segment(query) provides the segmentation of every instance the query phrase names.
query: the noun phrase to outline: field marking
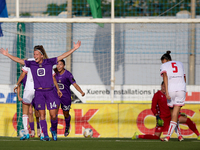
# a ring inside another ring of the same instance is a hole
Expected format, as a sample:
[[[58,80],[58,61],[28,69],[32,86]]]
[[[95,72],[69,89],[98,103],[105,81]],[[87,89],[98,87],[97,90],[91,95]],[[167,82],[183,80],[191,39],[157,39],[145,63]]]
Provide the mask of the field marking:
[[[120,142],[118,143],[122,142],[131,143],[136,143],[134,142],[138,143],[142,143],[147,142],[152,143],[161,142],[159,141],[144,140],[140,141],[136,140],[59,140],[59,138],[57,142],[71,142],[75,141],[73,142],[77,141],[82,142],[80,141],[85,142],[92,142],[90,141],[95,142]],[[41,141],[42,143],[42,141],[38,139],[39,140],[24,140],[22,141],[24,142],[29,141],[34,142]],[[20,139],[16,140],[0,140],[0,142],[3,141],[10,141],[8,142],[15,141],[21,141],[23,140],[18,140]],[[51,141],[53,141],[52,139]]]
[[[57,142],[75,142],[77,141],[82,142],[80,141],[84,142],[88,142],[86,141],[91,142],[91,141],[94,142],[117,142],[121,143],[119,142],[123,143],[121,142],[132,143],[157,143],[162,141],[159,140],[130,140],[132,139],[128,140],[120,140],[112,139],[114,140],[107,139],[109,140],[104,139],[106,140],[96,139],[98,140],[94,139],[96,140],[90,139],[80,139],[82,140],[77,139],[77,140],[75,139],[71,140],[73,139],[69,139],[65,138],[67,139],[63,139],[59,140],[59,138]],[[14,141],[18,141],[18,142],[22,140],[18,139],[10,139],[12,140],[6,139],[0,139],[0,142],[7,141],[9,142]],[[39,139],[30,139],[28,140],[23,140],[23,142],[29,141],[32,142],[36,142],[40,141],[43,142]],[[192,140],[189,142],[200,142],[200,141],[196,140]],[[51,140],[51,141],[55,142],[52,140]]]
[[[116,142],[138,142],[136,143],[142,142],[146,142],[144,143],[149,142],[162,142],[159,140],[138,140],[140,141],[136,140],[116,140]]]

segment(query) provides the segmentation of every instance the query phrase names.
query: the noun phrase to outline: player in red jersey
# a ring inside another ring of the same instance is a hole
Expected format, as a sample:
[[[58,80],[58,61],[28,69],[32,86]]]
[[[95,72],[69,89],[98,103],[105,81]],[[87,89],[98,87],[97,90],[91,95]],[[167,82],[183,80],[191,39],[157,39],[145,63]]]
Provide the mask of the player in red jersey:
[[[160,139],[161,133],[163,132],[167,132],[170,124],[171,119],[171,115],[169,107],[167,105],[167,100],[165,94],[165,86],[163,81],[161,84],[161,90],[154,94],[154,96],[152,100],[152,104],[151,109],[153,113],[156,117],[161,119],[164,121],[164,125],[163,126],[159,126],[157,122],[155,132],[153,135],[149,134],[143,135],[139,135],[136,131],[132,139],[139,139],[137,138],[146,139]],[[181,114],[180,112],[179,119],[179,123],[184,123],[188,125],[188,127],[199,137],[196,139],[200,140],[199,131],[198,131],[194,122],[184,114]],[[183,139],[180,133],[181,132],[178,132],[179,140],[180,141],[184,140]]]

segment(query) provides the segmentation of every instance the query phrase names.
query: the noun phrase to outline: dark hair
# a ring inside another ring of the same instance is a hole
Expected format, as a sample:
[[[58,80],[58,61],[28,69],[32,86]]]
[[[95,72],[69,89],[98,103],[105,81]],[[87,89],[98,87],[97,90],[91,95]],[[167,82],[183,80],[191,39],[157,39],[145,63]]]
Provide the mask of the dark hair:
[[[64,65],[65,67],[65,62],[62,58],[62,60],[60,60]]]
[[[165,59],[168,61],[171,61],[172,60],[170,55],[171,51],[166,51],[166,53],[162,55],[161,60],[161,61]]]
[[[54,68],[54,71],[57,75],[58,72],[57,68],[58,67]],[[60,60],[57,62],[61,61],[64,65],[65,67],[65,62],[62,58],[62,60]]]
[[[161,85],[165,84],[164,83],[164,81],[162,81]]]
[[[47,59],[48,57],[48,55],[47,55],[45,50],[42,45],[38,45],[34,47],[34,51],[39,50],[42,54],[44,57],[42,58]]]

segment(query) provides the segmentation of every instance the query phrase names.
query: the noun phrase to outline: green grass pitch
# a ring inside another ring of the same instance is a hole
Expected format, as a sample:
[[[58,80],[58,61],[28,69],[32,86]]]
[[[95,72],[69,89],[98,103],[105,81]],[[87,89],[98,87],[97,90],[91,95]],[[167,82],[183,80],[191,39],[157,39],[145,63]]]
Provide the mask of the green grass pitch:
[[[58,138],[58,141],[40,141],[39,138],[32,138],[28,140],[24,141],[20,141],[19,138],[0,137],[0,150],[54,150],[130,150],[183,150],[200,150],[200,142],[195,139],[184,139],[184,141],[180,142],[176,139],[172,139],[168,142],[162,142],[158,140],[141,140],[143,139],[136,140],[132,140],[129,138]]]

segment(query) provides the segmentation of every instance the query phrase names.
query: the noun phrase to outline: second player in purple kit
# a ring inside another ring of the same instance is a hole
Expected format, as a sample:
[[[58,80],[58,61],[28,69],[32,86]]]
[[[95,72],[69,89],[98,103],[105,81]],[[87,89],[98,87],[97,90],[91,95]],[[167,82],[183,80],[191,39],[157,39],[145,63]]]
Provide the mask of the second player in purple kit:
[[[63,60],[59,60],[56,69],[54,69],[54,70],[56,74],[55,78],[56,78],[59,88],[62,93],[63,94],[61,98],[57,98],[60,100],[62,111],[63,109],[63,114],[65,118],[65,120],[66,126],[64,135],[67,136],[69,135],[70,129],[70,123],[71,117],[69,113],[71,106],[71,96],[70,85],[73,85],[81,94],[83,96],[86,94],[84,93],[76,82],[73,76],[69,71],[65,70],[65,61]]]

